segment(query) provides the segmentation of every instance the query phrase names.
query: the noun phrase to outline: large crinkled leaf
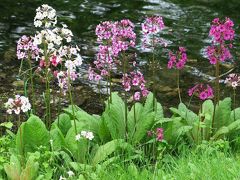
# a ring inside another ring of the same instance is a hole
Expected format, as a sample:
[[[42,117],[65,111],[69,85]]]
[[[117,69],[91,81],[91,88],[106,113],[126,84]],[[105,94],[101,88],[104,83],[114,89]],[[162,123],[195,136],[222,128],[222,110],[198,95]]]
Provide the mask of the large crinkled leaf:
[[[38,148],[40,146],[44,146],[49,147],[50,143],[50,137],[49,133],[44,124],[37,116],[33,115],[31,115],[29,119],[21,125],[18,131],[16,139],[16,146],[20,153],[35,152]]]
[[[204,118],[203,117],[203,122],[205,126],[203,129],[203,139],[205,140],[209,140],[211,135],[212,121],[213,114],[214,110],[214,105],[212,101],[210,100],[206,100],[202,105],[202,115]]]
[[[105,117],[104,119],[105,114],[103,112],[102,118],[101,116],[99,127],[98,134],[101,141],[102,142],[106,142],[111,140],[111,135],[105,121]]]
[[[227,126],[224,126],[219,129],[214,135],[212,138],[213,139],[217,139],[224,136],[225,135],[232,133],[236,132],[234,131],[239,131],[240,127],[240,119],[237,120],[233,122]]]
[[[72,126],[71,123],[71,119],[69,115],[65,113],[61,114],[60,114],[54,122],[53,125],[57,125],[58,127],[61,131],[64,136],[66,136],[66,135],[68,131],[71,127]]]
[[[107,105],[106,110],[103,117],[106,125],[112,137],[112,139],[121,139],[125,137],[125,105],[123,101],[118,95],[116,92],[112,93],[112,103],[109,105]]]
[[[238,120],[236,119],[240,119],[240,107],[237,108],[233,110],[232,109],[231,116],[231,120],[232,122]],[[235,117],[234,119],[234,115],[235,113]]]
[[[74,125],[70,128],[65,138],[65,140],[66,148],[70,151],[72,156],[78,161],[83,163],[84,161],[85,163],[85,156],[87,152],[87,140],[81,137],[79,141],[76,140],[76,134],[80,134],[82,130],[86,131],[87,130],[85,124],[81,122],[76,121],[76,123],[77,133],[75,130],[75,129]],[[73,121],[72,124],[74,124],[75,123]]]
[[[147,131],[151,130],[152,126],[153,128],[154,122],[155,113],[153,112],[148,113],[144,112],[142,113],[141,113],[140,117],[136,125],[136,129],[134,134],[133,136],[133,140],[132,140],[135,144],[140,142],[145,136],[146,138],[147,132]]]
[[[150,92],[147,97],[144,105],[144,111],[147,112],[152,112],[153,110],[153,93]],[[155,116],[155,121],[160,119],[164,117],[162,105],[155,99],[156,105],[157,109],[156,107]]]
[[[217,105],[215,114],[214,125],[214,129],[217,130],[224,126],[228,126],[232,122],[230,118],[231,112],[231,98],[226,98],[218,103],[220,104],[218,105]]]
[[[54,151],[58,150],[56,151],[63,149],[61,148],[65,146],[65,142],[64,135],[63,135],[61,130],[59,129],[57,125],[54,125],[57,127],[52,128],[50,132],[51,139],[53,148]]]
[[[119,149],[132,150],[132,146],[124,141],[123,139],[116,139],[114,140],[113,140],[99,147],[94,157],[93,156],[92,164],[95,165],[103,161],[110,155],[114,152]]]
[[[136,104],[132,106],[131,110],[128,115],[128,137],[131,139],[132,138],[135,131],[136,125],[139,121],[141,118],[142,113],[143,115],[143,108],[142,104],[138,103],[134,103]],[[135,109],[135,113],[134,112],[134,107]],[[135,116],[134,118],[134,113],[135,115]]]
[[[10,164],[6,164],[4,165],[4,169],[9,179],[14,180],[18,180],[21,174],[21,164],[17,157],[17,155],[16,157],[13,153],[10,158]]]

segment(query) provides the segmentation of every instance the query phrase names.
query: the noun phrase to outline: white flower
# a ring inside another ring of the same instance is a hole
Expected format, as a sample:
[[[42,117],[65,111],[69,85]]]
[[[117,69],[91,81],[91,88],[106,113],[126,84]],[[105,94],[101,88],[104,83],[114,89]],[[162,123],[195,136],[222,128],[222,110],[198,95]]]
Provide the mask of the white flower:
[[[67,179],[62,176],[60,176],[59,180],[65,180]]]
[[[6,103],[5,104],[5,108],[7,109],[7,113],[9,114],[13,114],[11,113],[13,112],[18,115],[19,115],[21,111],[24,112],[26,112],[30,110],[31,108],[31,103],[30,105],[29,100],[28,98],[24,96],[17,95],[16,94],[15,99],[11,98],[10,97]]]
[[[71,177],[75,175],[73,171],[71,171],[71,170],[67,172],[68,176]]]
[[[37,27],[41,27],[42,26],[42,22],[39,20],[35,21],[34,22],[34,26]]]
[[[81,131],[81,136],[82,136],[89,140],[92,140],[94,137],[93,133],[89,131]]]
[[[79,135],[78,133],[75,137],[76,141],[79,141],[81,137],[80,133]]]
[[[80,66],[82,65],[82,58],[78,53],[77,56],[75,60],[74,61],[75,66],[79,67]]]
[[[87,139],[92,140],[93,140],[94,136],[92,132],[88,132],[86,136]]]

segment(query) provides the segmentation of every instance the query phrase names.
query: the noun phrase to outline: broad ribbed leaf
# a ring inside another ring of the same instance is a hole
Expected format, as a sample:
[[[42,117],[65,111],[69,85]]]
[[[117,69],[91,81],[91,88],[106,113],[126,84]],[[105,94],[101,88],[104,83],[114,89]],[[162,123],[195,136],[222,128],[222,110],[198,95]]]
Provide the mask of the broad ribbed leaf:
[[[52,129],[51,128],[50,134],[52,142],[53,148],[56,152],[57,149],[57,151],[63,149],[61,148],[65,146],[65,142],[64,135],[63,135],[61,130],[59,129],[57,125],[55,125],[56,127]]]
[[[120,97],[119,97],[116,92],[112,93],[112,103],[108,106],[107,104],[106,110],[103,117],[106,125],[112,137],[112,139],[121,139],[125,137],[125,107],[124,103]],[[127,113],[128,115],[128,112]]]
[[[221,127],[228,126],[231,122],[232,124],[231,118],[230,120],[231,110],[231,98],[225,98],[224,100],[219,102],[219,106],[216,107],[216,110],[214,124],[214,129],[220,129]]]
[[[16,145],[19,152],[22,152],[22,149],[24,153],[31,152],[35,152],[38,148],[40,146],[44,146],[49,147],[50,143],[50,137],[49,133],[44,124],[37,116],[33,115],[31,115],[29,119],[24,123],[22,124],[18,130],[17,136],[16,139]]]
[[[212,121],[214,109],[214,105],[212,101],[210,100],[206,100],[202,105],[202,112],[203,118],[204,116],[203,122],[205,126],[203,129],[203,139],[205,140],[209,140],[211,135]]]
[[[61,131],[64,136],[66,136],[66,135],[68,131],[71,127],[72,126],[71,124],[71,120],[69,115],[65,113],[61,114],[60,114],[58,118],[55,120],[53,124],[58,126],[58,127]]]
[[[93,166],[94,165],[99,163],[103,161],[110,155],[114,152],[119,149],[125,149],[127,150],[132,149],[131,145],[127,143],[122,139],[116,139],[114,140],[113,140],[99,147],[92,161]]]
[[[154,122],[155,113],[153,112],[149,113],[143,112],[142,114],[141,112],[140,118],[136,125],[136,129],[133,137],[133,143],[139,143],[145,136],[146,138],[147,132],[147,131],[151,130],[152,126],[153,128]]]

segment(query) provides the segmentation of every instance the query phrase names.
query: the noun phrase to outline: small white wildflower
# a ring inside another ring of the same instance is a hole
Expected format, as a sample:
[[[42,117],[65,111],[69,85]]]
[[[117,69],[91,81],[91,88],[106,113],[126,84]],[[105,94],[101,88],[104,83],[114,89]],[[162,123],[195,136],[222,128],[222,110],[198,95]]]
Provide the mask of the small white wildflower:
[[[73,171],[71,171],[71,170],[67,172],[68,176],[71,177],[75,175]]]
[[[78,133],[75,137],[76,141],[79,141],[81,137],[80,133],[79,135]]]

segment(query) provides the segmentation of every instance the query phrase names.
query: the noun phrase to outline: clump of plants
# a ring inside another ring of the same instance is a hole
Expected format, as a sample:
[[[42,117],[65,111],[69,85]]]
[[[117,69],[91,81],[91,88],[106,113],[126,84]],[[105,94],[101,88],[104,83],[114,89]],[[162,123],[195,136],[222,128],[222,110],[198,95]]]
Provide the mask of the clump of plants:
[[[137,171],[136,165],[140,167],[149,164],[153,164],[154,177],[164,161],[165,155],[177,153],[185,147],[190,148],[203,149],[209,145],[214,150],[223,144],[224,140],[232,141],[239,137],[240,121],[240,108],[236,108],[236,90],[240,83],[239,75],[230,73],[225,82],[233,88],[233,107],[229,97],[220,101],[219,74],[219,63],[231,58],[230,50],[234,37],[233,22],[227,17],[224,22],[214,18],[209,35],[212,37],[212,44],[206,50],[211,64],[215,65],[216,69],[215,90],[208,84],[199,83],[190,88],[188,92],[190,99],[194,96],[199,97],[199,112],[195,113],[189,109],[189,105],[184,104],[181,97],[180,82],[180,72],[187,62],[186,48],[180,46],[176,52],[169,51],[168,69],[176,69],[177,73],[176,79],[180,104],[175,108],[170,108],[172,115],[168,117],[164,116],[163,108],[156,98],[156,90],[155,86],[157,82],[153,79],[152,93],[147,86],[145,78],[138,65],[134,51],[137,35],[134,30],[134,24],[128,19],[101,22],[96,28],[97,41],[98,45],[96,59],[88,71],[90,80],[96,81],[99,85],[99,94],[101,94],[100,81],[106,79],[109,97],[105,101],[105,111],[100,115],[91,115],[74,104],[74,98],[82,98],[73,96],[71,83],[80,77],[79,69],[83,62],[79,47],[72,42],[73,35],[66,25],[57,28],[57,20],[56,11],[51,7],[45,4],[37,8],[34,20],[34,26],[39,29],[34,36],[22,36],[17,43],[17,57],[21,60],[20,75],[25,80],[25,96],[17,95],[13,98],[9,98],[5,105],[7,112],[13,120],[18,119],[18,128],[16,134],[8,130],[7,132],[14,141],[7,153],[8,161],[4,158],[0,158],[4,165],[0,167],[0,177],[7,177],[11,179],[81,179],[96,178],[94,171],[103,169],[117,162],[122,161],[126,164],[135,164],[128,167]],[[151,70],[154,78],[156,74],[156,68],[158,63],[155,57],[155,51],[159,44],[164,49],[167,44],[158,36],[164,27],[163,17],[157,16],[151,16],[146,18],[142,25],[143,43],[144,47],[152,50]],[[58,94],[70,100],[69,107],[61,109],[60,97],[56,117],[52,114],[53,87],[55,80],[59,87]],[[44,85],[45,89],[42,96],[44,116],[40,118],[36,115],[39,108],[35,103],[36,97],[35,91],[37,82]],[[123,99],[118,92],[112,92],[112,78],[114,73],[120,74],[123,93]],[[0,125],[6,128],[13,125],[10,121]],[[23,64],[27,64],[29,68],[22,73]],[[132,106],[128,105],[129,99],[133,100]],[[9,144],[8,139],[3,139],[4,143]]]

